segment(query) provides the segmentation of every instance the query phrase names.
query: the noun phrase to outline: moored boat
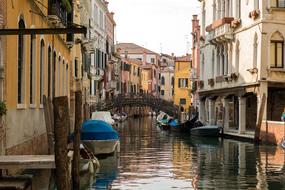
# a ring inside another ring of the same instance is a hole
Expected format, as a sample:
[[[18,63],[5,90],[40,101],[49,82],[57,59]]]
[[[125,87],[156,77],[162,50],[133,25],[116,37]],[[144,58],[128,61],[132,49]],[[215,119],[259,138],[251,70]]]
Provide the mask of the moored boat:
[[[109,154],[113,153],[120,148],[119,137],[118,133],[113,129],[111,125],[103,121],[99,120],[90,120],[85,122],[84,121],[81,133],[81,140],[86,147],[96,155],[101,154]]]
[[[111,115],[111,112],[103,111],[95,111],[97,112],[93,112],[91,118],[93,120],[101,120],[106,122],[111,125],[115,125],[115,122]]]
[[[208,126],[204,126],[192,128],[190,131],[191,135],[197,136],[210,137],[218,137],[220,135],[221,127],[219,126],[213,126],[215,125],[211,126],[210,125]]]

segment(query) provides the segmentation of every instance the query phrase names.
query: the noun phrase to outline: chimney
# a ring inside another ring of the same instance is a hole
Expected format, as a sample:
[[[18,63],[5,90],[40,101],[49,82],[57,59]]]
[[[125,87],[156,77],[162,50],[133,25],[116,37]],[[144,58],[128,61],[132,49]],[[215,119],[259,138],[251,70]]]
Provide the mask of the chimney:
[[[143,53],[143,65],[146,65],[146,58],[147,56],[145,50]]]
[[[125,57],[127,60],[128,56],[128,51],[125,51]]]

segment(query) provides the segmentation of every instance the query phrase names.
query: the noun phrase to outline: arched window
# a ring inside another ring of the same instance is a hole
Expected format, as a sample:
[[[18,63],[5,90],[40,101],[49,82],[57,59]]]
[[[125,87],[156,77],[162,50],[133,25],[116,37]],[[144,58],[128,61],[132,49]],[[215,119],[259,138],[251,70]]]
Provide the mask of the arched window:
[[[257,68],[257,60],[258,46],[258,37],[256,33],[255,33],[254,37],[253,48],[253,68]]]
[[[51,47],[49,47],[48,50],[48,97],[52,97],[51,88],[52,90],[51,84],[52,84],[51,80],[52,78],[51,73],[52,75],[52,60],[51,62],[52,58],[52,54]]]
[[[34,104],[35,102],[35,89],[36,87],[35,82],[36,80],[35,75],[36,69],[35,65],[36,59],[36,37],[35,35],[31,35],[30,46],[30,104]]]
[[[60,96],[61,94],[61,83],[60,85],[61,81],[61,56],[58,57],[57,72],[57,95]]]
[[[53,66],[52,81],[52,97],[55,97],[55,91],[56,77],[55,79],[56,71],[56,53],[54,50],[53,57]]]
[[[24,63],[25,63],[24,58],[24,36],[21,34],[19,34],[18,37],[18,77],[17,81],[18,89],[18,95],[17,100],[18,104],[22,104],[24,101],[24,83],[24,68],[25,70]],[[20,29],[24,29],[25,28],[25,24],[23,19],[20,19],[18,26]]]
[[[65,83],[66,85],[65,76],[65,71],[66,73],[65,66],[65,62],[63,59],[62,64],[62,80],[61,78],[62,84],[61,86],[62,90],[62,94],[64,97],[65,93]]]
[[[259,9],[259,0],[254,0],[254,9],[257,10]],[[283,2],[284,2],[284,1],[283,0]]]
[[[235,59],[235,70],[237,74],[239,71],[239,64],[240,50],[240,46],[239,48],[240,44],[238,40],[236,43],[235,54],[236,54]]]
[[[215,71],[215,50],[212,50],[212,62],[211,63],[212,65],[211,70],[212,68],[211,74],[211,78],[214,78],[215,73],[214,75]]]
[[[40,92],[40,104],[44,103],[43,102],[44,84],[44,59],[45,61],[44,55],[45,49],[44,51],[45,43],[44,45],[44,41],[42,38],[40,45],[40,90],[39,88]]]
[[[171,85],[174,86],[174,77],[172,75],[171,81]]]
[[[161,78],[161,85],[165,85],[165,77],[163,75]]]
[[[69,87],[68,89],[69,83],[69,79],[68,81],[69,77],[68,67],[68,63],[66,63],[66,95],[68,95],[68,91]]]
[[[283,68],[284,66],[284,46],[284,39],[281,33],[277,32],[276,32],[271,36],[270,47],[270,67],[273,68]]]
[[[216,5],[216,0],[214,0],[213,3],[213,21],[217,20],[216,19],[217,10],[215,9],[217,8]]]

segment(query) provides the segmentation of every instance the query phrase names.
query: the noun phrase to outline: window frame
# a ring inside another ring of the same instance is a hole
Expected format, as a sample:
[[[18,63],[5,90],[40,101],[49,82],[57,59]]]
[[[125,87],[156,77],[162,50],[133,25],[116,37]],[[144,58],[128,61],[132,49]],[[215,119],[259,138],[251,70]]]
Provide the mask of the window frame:
[[[271,40],[270,43],[270,56],[272,56],[271,51],[271,44],[274,44],[274,66],[272,66],[271,59],[270,60],[270,68],[272,68],[283,69],[284,67],[284,41],[278,40]],[[282,58],[281,62],[282,64],[279,68],[277,58],[278,54],[277,56],[278,52],[277,50],[278,48],[278,44],[281,44],[282,46],[282,55],[281,53]]]

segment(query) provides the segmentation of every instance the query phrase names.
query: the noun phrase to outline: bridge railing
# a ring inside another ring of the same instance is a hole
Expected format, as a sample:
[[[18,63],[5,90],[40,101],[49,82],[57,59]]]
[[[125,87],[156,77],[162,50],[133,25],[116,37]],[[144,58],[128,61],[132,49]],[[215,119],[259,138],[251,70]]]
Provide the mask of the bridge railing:
[[[160,110],[165,112],[173,116],[178,114],[178,106],[176,106],[171,102],[169,102],[158,97],[154,96],[150,94],[140,93],[135,94],[130,93],[132,94],[120,94],[116,96],[111,99],[103,101],[104,102],[99,102],[90,106],[91,112],[98,111],[105,111],[117,108],[128,106],[139,106],[137,107],[143,106],[147,106],[152,108],[152,109],[160,111]]]

